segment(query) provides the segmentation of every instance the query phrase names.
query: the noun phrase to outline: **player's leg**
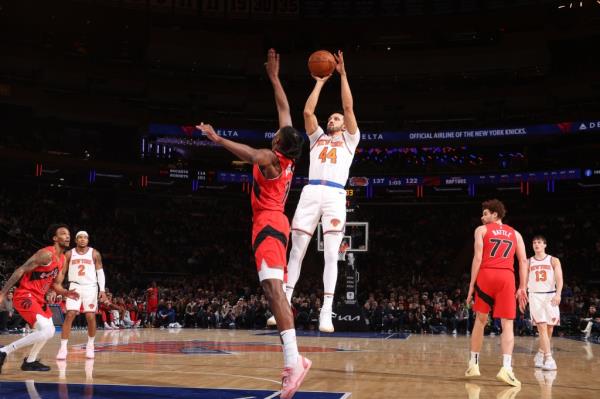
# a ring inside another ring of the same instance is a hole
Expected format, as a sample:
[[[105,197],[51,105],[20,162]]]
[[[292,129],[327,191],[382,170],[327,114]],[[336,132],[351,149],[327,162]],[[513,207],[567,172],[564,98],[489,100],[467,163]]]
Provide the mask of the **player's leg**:
[[[298,389],[311,366],[311,361],[299,355],[292,311],[287,301],[283,287],[286,251],[286,247],[274,237],[268,237],[257,245],[258,240],[254,240],[255,256],[260,282],[271,309],[277,321],[277,326],[283,347],[284,363],[281,398],[291,398]]]
[[[91,312],[87,312],[85,313],[88,329],[88,340],[86,346],[86,358],[90,359],[94,359],[94,345],[96,333],[96,320],[95,313]]]
[[[514,347],[514,320],[516,316],[515,285],[514,273],[510,270],[498,275],[498,280],[497,284],[502,287],[496,294],[493,318],[500,318],[502,323],[501,346],[503,357],[502,367],[497,375],[497,379],[510,385],[517,387],[521,386],[520,381],[516,379],[512,369],[512,355]]]
[[[35,322],[27,322],[34,325],[34,332],[0,349],[0,371],[7,355],[21,348],[32,345],[29,355],[24,360],[21,367],[22,371],[49,371],[51,368],[42,364],[36,359],[39,353],[49,339],[53,337],[55,330],[52,319],[41,314],[37,314]]]
[[[485,270],[480,270],[475,286],[474,297],[474,302],[472,310],[475,314],[475,319],[471,335],[471,348],[470,357],[467,370],[464,376],[471,377],[480,375],[479,366],[481,348],[482,348],[485,327],[488,320],[488,315],[494,305],[494,293],[493,286],[490,281],[489,273]]]
[[[48,307],[39,303],[32,297],[15,295],[13,301],[15,309],[28,324],[33,327],[34,332],[18,340],[0,348],[0,372],[8,354],[27,346],[33,345],[29,357],[25,359],[21,367],[25,371],[47,371],[51,369],[47,366],[43,365],[36,360],[38,354],[45,344],[47,340],[53,337],[55,330],[52,320],[52,315]]]
[[[343,239],[346,219],[346,194],[345,190],[327,188],[324,194],[322,223],[323,221],[324,257],[324,270],[323,274],[324,292],[324,296],[323,303],[319,320],[319,330],[323,332],[334,332],[332,320],[332,309],[335,290],[338,274],[338,260],[339,248]]]
[[[55,328],[51,316],[47,317],[43,315],[38,315],[34,328],[38,332],[40,332],[40,340],[33,345],[28,356],[24,361],[21,367],[22,371],[49,371],[51,367],[41,364],[38,360],[38,355],[49,339],[53,337],[55,332]]]
[[[529,304],[530,314],[532,321],[536,326],[538,330],[539,340],[538,350],[534,358],[534,366],[537,368],[542,368],[544,361],[544,353],[546,353],[546,341],[544,338],[544,333],[546,330],[546,320],[542,311],[540,300],[541,296],[535,293],[531,293],[529,296]]]
[[[546,347],[544,351],[544,358],[542,368],[545,371],[552,371],[557,370],[557,366],[552,354],[551,338],[553,333],[554,325],[560,323],[560,315],[558,306],[551,305],[552,295],[544,295],[544,301],[543,306],[546,316],[547,323],[544,329],[544,334],[546,338]],[[542,327],[538,326],[540,333],[540,339],[542,335],[541,331]]]
[[[64,321],[63,322],[61,334],[61,341],[59,350],[56,356],[56,360],[64,360],[67,358],[68,350],[68,342],[72,328],[72,324],[78,313],[78,311],[74,310],[67,310]]]
[[[557,369],[556,363],[552,356],[551,343],[551,338],[554,326],[548,325],[546,323],[538,324],[538,328],[540,340],[540,348],[543,352],[543,363],[541,367],[545,371],[552,371]]]
[[[323,280],[324,294],[322,307],[319,319],[319,330],[323,332],[334,332],[332,321],[332,310],[334,297],[338,274],[338,262],[339,250],[343,237],[343,232],[335,231],[324,233],[324,261]]]
[[[297,207],[294,215],[291,228],[292,246],[287,264],[287,270],[288,276],[286,286],[286,299],[290,305],[294,289],[299,277],[303,260],[321,214],[321,187],[315,186],[305,186],[303,190]]]
[[[95,313],[98,308],[98,294],[97,287],[93,286],[94,287],[87,287],[82,290],[81,298],[85,316],[87,323],[88,337],[88,341],[86,345],[86,358],[90,359],[94,359],[94,342],[96,334],[96,320]]]
[[[539,339],[539,343],[538,354],[535,355],[539,357],[539,353],[542,361],[540,365],[536,360],[536,367],[542,367],[545,357],[550,354],[550,345],[548,337],[547,323],[543,322],[535,322],[538,330]]]
[[[292,222],[291,233],[292,246],[287,264],[287,282],[283,284],[288,304],[290,305],[295,287],[300,275],[302,263],[311,239],[321,214],[320,205],[320,195],[316,187],[312,186],[306,186],[303,190]],[[267,325],[272,326],[277,324],[276,317],[272,316],[267,321]]]
[[[73,283],[70,285],[70,289],[74,289],[81,296],[77,299],[67,298],[65,303],[67,312],[62,326],[60,347],[56,357],[57,360],[64,360],[67,358],[68,350],[68,340],[70,336],[71,331],[73,322],[78,314],[81,308],[82,301],[81,294],[82,296],[82,291],[79,285]]]
[[[552,352],[552,343],[553,331],[555,326],[553,325],[548,324],[547,327],[547,331],[548,341],[550,352]]]
[[[468,365],[468,368],[465,373],[465,376],[470,377],[480,376],[479,366],[480,356],[484,335],[484,331],[488,318],[488,313],[486,312],[476,311],[474,324],[470,340],[470,357]],[[483,307],[481,304],[479,308]]]
[[[503,356],[503,364],[499,372],[496,377],[498,380],[519,388],[521,385],[520,381],[515,376],[512,367],[512,355],[514,347],[514,332],[513,328],[514,324],[514,320],[502,318],[501,321],[502,325],[501,344],[501,348]]]

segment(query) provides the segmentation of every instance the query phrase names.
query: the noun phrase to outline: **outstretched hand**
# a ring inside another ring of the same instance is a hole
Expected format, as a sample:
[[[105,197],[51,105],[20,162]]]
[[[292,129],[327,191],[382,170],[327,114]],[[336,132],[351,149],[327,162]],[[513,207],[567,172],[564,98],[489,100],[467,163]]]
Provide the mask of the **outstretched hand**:
[[[335,68],[337,72],[341,75],[346,75],[345,65],[344,63],[343,52],[340,50],[338,50],[337,54],[334,54],[337,63]]]
[[[200,125],[196,125],[196,128],[202,131],[205,136],[210,140],[215,143],[220,143],[222,139],[221,138],[210,124],[204,124],[202,121]]]
[[[267,74],[271,80],[277,79],[279,75],[279,65],[280,55],[272,48],[268,50],[267,59],[268,60],[264,63]]]

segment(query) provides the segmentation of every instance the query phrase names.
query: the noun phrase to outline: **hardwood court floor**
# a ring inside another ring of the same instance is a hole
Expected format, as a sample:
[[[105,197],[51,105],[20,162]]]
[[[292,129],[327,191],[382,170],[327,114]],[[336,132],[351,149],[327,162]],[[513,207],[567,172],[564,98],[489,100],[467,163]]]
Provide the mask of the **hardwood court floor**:
[[[554,338],[555,356],[559,369],[555,375],[535,370],[532,362],[538,340],[528,337],[516,337],[514,365],[516,375],[524,385],[518,394],[494,379],[501,362],[498,337],[485,337],[481,359],[481,377],[468,381],[464,376],[468,354],[468,336],[413,335],[404,340],[384,336],[384,338],[316,337],[299,337],[300,351],[313,361],[313,366],[301,390],[350,393],[352,399],[399,398],[576,398],[600,398],[600,345],[561,338]],[[157,386],[172,387],[235,388],[266,390],[274,393],[279,389],[282,364],[278,335],[267,335],[264,331],[249,331],[188,329],[172,330],[145,329],[117,331],[98,331],[95,361],[85,362],[83,346],[87,340],[85,331],[74,331],[69,344],[69,354],[63,379],[54,358],[60,342],[58,333],[46,346],[39,357],[53,368],[49,373],[23,373],[19,367],[26,352],[20,351],[10,355],[0,376],[0,396],[3,382],[33,380],[37,383],[54,382]],[[0,336],[0,345],[10,342],[18,336]]]

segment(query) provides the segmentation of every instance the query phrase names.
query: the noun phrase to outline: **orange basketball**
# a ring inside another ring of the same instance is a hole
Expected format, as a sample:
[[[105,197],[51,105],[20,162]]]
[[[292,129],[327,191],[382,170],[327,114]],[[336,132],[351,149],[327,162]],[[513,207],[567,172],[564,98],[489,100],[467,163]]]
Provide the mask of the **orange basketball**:
[[[326,50],[318,50],[311,54],[308,60],[308,68],[312,76],[325,77],[331,75],[335,69],[336,63],[334,56],[330,52]]]

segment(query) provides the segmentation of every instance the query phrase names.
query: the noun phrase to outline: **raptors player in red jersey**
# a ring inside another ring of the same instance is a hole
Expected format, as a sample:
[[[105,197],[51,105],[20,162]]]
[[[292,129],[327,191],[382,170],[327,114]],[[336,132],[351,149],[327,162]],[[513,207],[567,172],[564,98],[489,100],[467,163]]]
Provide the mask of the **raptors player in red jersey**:
[[[279,55],[271,48],[265,65],[268,75],[273,86],[279,119],[279,128],[272,141],[272,149],[257,149],[220,137],[211,126],[202,124],[197,126],[210,140],[224,147],[242,160],[253,164],[253,186],[251,198],[253,214],[252,245],[260,282],[272,310],[277,320],[284,353],[284,370],[282,376],[282,389],[280,397],[286,399],[293,397],[311,367],[311,361],[298,354],[293,316],[283,288],[286,280],[286,254],[290,229],[288,220],[284,212],[284,208],[292,181],[295,162],[302,154],[303,137],[293,128],[287,98],[278,77],[279,65]]]
[[[68,248],[70,241],[70,234],[67,225],[51,225],[47,234],[54,244],[39,250],[14,272],[0,292],[0,304],[12,286],[18,283],[13,299],[15,308],[23,318],[36,331],[0,349],[0,372],[8,354],[27,346],[33,345],[28,357],[24,359],[20,369],[24,371],[49,371],[51,368],[38,362],[37,356],[47,341],[53,337],[55,330],[50,309],[44,298],[62,269],[65,262],[64,252]],[[74,291],[70,291],[60,288],[56,293],[70,298],[77,299],[79,295]]]
[[[516,379],[512,370],[512,355],[514,344],[513,322],[516,317],[516,302],[515,295],[519,300],[519,306],[523,312],[527,301],[526,289],[528,273],[528,264],[524,242],[519,232],[501,221],[506,213],[504,205],[497,199],[487,201],[482,204],[482,225],[475,230],[475,246],[469,290],[467,297],[467,304],[471,304],[471,298],[475,296],[473,311],[477,313],[471,337],[471,355],[468,368],[465,375],[469,377],[479,376],[479,356],[483,342],[484,330],[487,323],[489,311],[493,309],[493,317],[501,319],[502,326],[501,345],[503,356],[503,365],[497,375],[497,379],[515,387],[520,387],[521,383]],[[519,264],[519,289],[515,292],[514,258],[516,254]]]

